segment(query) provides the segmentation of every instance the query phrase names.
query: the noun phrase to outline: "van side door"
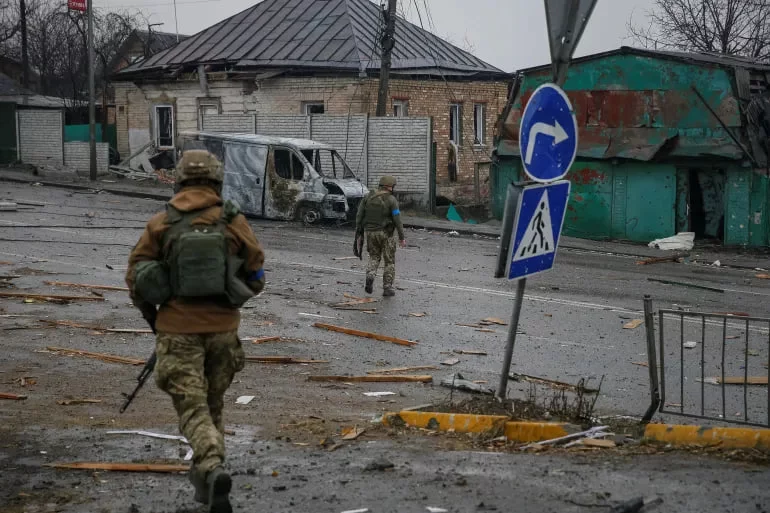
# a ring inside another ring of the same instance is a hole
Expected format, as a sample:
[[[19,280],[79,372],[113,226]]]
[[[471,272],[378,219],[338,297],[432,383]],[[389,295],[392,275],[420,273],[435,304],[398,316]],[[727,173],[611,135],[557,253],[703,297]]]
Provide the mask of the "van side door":
[[[265,173],[268,156],[268,146],[236,142],[225,142],[223,198],[236,201],[244,213],[256,216],[265,216]]]

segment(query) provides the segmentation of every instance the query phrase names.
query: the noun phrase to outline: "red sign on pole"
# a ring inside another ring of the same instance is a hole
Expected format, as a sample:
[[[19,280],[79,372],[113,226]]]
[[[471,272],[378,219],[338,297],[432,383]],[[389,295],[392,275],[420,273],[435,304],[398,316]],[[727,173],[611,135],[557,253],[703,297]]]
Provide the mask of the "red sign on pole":
[[[75,10],[83,12],[87,12],[87,0],[68,0],[68,9]]]

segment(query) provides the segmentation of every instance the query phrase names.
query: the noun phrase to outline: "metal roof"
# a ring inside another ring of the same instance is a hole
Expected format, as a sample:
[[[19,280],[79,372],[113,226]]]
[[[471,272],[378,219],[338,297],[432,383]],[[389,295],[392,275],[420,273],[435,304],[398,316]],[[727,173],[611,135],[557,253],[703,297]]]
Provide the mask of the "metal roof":
[[[117,75],[134,75],[153,70],[195,66],[199,64],[223,64],[235,69],[276,67],[298,69],[330,69],[355,72],[380,69],[379,38],[381,30],[380,7],[369,0],[265,0],[192,36],[169,49],[125,69]],[[465,51],[401,18],[396,19],[395,46],[392,53],[392,69],[394,73],[427,69],[435,73],[437,67],[446,75],[484,74],[505,77],[510,75]]]
[[[164,32],[152,31],[136,30],[136,35],[142,42],[148,46],[148,51],[152,56],[177,44],[177,34]],[[180,42],[188,38],[188,35],[179,34],[178,37]]]
[[[194,137],[201,137],[205,139],[217,139],[230,141],[268,145],[282,145],[296,148],[297,149],[317,149],[315,150],[327,149],[331,150],[336,148],[330,145],[312,140],[295,138],[289,138],[248,133],[218,133],[189,131],[180,133],[181,136]]]

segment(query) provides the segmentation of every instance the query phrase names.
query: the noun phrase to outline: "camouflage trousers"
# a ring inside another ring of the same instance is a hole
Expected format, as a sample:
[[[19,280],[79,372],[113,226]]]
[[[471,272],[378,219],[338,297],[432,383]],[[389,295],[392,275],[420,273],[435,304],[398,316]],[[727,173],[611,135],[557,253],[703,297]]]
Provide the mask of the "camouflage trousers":
[[[396,238],[393,236],[389,236],[383,231],[366,232],[367,242],[367,248],[369,255],[366,270],[366,276],[371,279],[375,278],[380,265],[381,260],[384,260],[383,279],[383,284],[384,288],[392,288],[395,277],[395,272]]]
[[[188,334],[158,333],[156,345],[157,362],[155,379],[159,388],[170,395],[179,418],[179,430],[188,440],[193,450],[193,462],[195,469],[203,475],[224,462],[225,454],[223,413],[224,395],[236,373],[244,368],[245,356],[236,331],[220,333]]]

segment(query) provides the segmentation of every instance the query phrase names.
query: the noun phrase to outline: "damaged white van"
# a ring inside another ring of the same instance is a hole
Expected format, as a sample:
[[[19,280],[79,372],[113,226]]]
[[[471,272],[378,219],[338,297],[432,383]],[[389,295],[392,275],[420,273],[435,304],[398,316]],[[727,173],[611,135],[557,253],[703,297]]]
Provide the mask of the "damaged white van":
[[[244,213],[269,219],[284,220],[300,220],[307,224],[313,224],[323,220],[341,221],[354,219],[360,201],[369,192],[366,186],[358,179],[339,153],[331,146],[310,140],[286,138],[249,134],[225,134],[201,132],[183,132],[180,137],[180,149],[206,149],[216,156],[224,165],[223,197],[237,202]]]

